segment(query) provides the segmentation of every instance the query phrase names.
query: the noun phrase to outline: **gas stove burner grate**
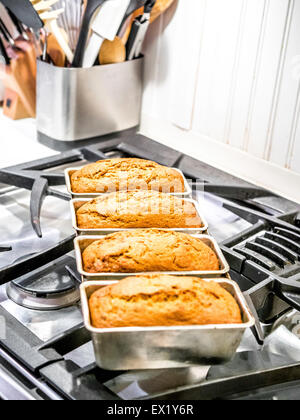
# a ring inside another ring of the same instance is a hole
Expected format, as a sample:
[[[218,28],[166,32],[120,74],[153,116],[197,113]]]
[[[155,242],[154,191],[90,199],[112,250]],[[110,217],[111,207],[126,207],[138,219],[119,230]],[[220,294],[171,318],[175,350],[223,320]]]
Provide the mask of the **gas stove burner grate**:
[[[10,246],[6,246],[2,245],[1,247],[0,245],[0,253],[5,252],[7,252],[12,251],[12,247]]]
[[[61,173],[50,172],[49,169],[53,169],[64,165],[87,159],[93,161],[105,158],[105,155],[99,151],[97,151],[91,146],[83,149],[65,153],[49,158],[31,162],[0,170],[0,182],[10,185],[31,190],[30,213],[31,221],[33,228],[39,237],[42,237],[40,221],[41,207],[46,196],[53,196],[68,201],[70,200],[69,195],[51,187],[60,186],[65,184],[65,176]]]
[[[263,268],[280,277],[284,278],[288,278],[292,277],[300,281],[300,236],[290,230],[275,227],[275,228],[268,231],[264,231],[247,241],[241,245],[234,247],[235,251],[246,257],[248,261],[252,261]]]
[[[80,299],[80,295],[78,287],[80,280],[75,277],[76,265],[75,261],[72,257],[64,256],[56,261],[22,276],[7,285],[7,294],[10,299],[19,305],[29,309],[38,310],[55,310],[65,308],[76,304]]]
[[[232,275],[238,277],[240,285],[244,283],[245,294],[252,311],[256,317],[255,335],[260,345],[264,343],[264,334],[260,324],[272,324],[292,307],[300,312],[300,230],[298,226],[299,216],[299,211],[288,214],[284,214],[279,217],[273,217],[239,205],[227,202],[224,206],[245,219],[254,223],[253,227],[235,237],[223,243],[223,249],[233,270]]]
[[[72,197],[52,187],[65,185],[64,173],[54,170],[60,167],[74,163],[93,162],[114,157],[133,157],[152,160],[163,165],[175,167],[182,170],[187,177],[200,182],[194,186],[199,186],[205,191],[227,198],[239,200],[247,200],[260,197],[275,196],[271,192],[256,187],[231,175],[211,167],[168,147],[155,142],[141,135],[128,136],[113,139],[59,154],[55,156],[7,168],[0,169],[0,182],[10,185],[31,190],[30,217],[32,226],[38,237],[42,237],[40,218],[43,202],[46,196],[53,196],[63,200],[69,201]]]

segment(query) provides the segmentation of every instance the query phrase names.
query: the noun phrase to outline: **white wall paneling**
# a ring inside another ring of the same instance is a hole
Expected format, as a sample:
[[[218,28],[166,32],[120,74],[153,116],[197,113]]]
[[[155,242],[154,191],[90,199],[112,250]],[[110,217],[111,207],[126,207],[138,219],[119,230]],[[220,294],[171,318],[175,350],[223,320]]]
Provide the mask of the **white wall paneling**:
[[[300,126],[299,122],[300,116],[300,89],[299,87],[298,94],[297,106],[297,110],[295,113],[294,133],[295,133],[292,137],[292,141],[290,146],[288,159],[288,168],[289,168],[296,172],[300,173]],[[299,184],[299,192],[300,190],[300,182]]]
[[[264,23],[263,36],[259,47],[260,51],[258,53],[260,57],[258,71],[255,77],[255,90],[251,112],[251,118],[249,122],[249,136],[246,143],[246,150],[256,157],[263,158],[269,133],[272,115],[275,107],[277,85],[280,77],[282,56],[286,53],[283,48],[283,42],[285,35],[287,16],[290,0],[267,0],[266,18]]]
[[[300,2],[296,0],[292,1],[292,7],[291,19],[288,32],[289,36],[286,46],[286,54],[282,79],[280,87],[280,95],[278,99],[278,106],[275,121],[272,139],[270,146],[269,154],[265,157],[280,165],[288,168],[292,168],[292,162],[297,162],[297,157],[294,153],[294,148],[299,137],[299,133],[297,129],[299,117],[300,97],[300,67],[299,69],[300,37],[299,25],[300,19]],[[300,157],[298,154],[298,170],[300,173]],[[297,168],[294,164],[292,169],[297,170]]]
[[[226,2],[218,0],[209,0],[207,3],[207,11],[204,26],[203,42],[201,50],[198,80],[194,113],[193,130],[211,137],[220,141],[224,140],[227,117],[227,111],[230,100],[231,88],[234,80],[236,53],[240,31],[240,20],[244,3],[243,1],[227,0]]]
[[[199,148],[204,139],[227,144],[229,148],[241,150],[248,156],[285,169],[300,175],[300,0],[179,0],[159,21],[154,24],[148,36],[146,44],[145,92],[143,106],[143,116],[150,116],[164,124],[176,127],[181,136],[181,129],[199,139]]]
[[[206,15],[207,0],[190,0],[194,15],[198,21],[196,31],[194,25],[189,25],[190,17],[190,11],[181,0],[178,5],[178,15],[182,16],[181,24],[185,32],[185,37],[182,37],[182,32],[175,30],[174,39],[177,47],[176,51],[174,64],[177,71],[174,71],[174,76],[172,80],[171,101],[171,121],[175,124],[185,129],[191,129],[192,124],[194,100],[195,100],[195,86],[197,81],[199,66],[199,56],[202,44],[203,28]],[[181,76],[185,74],[185,79]]]
[[[174,5],[177,9],[173,16],[174,9],[170,9],[153,25],[146,42],[145,88],[143,106],[151,114],[159,114],[161,118],[165,118],[186,129],[191,129],[191,123],[197,77],[197,68],[199,60],[199,52],[201,44],[201,26],[205,13],[206,0],[189,0],[189,8],[185,7],[184,2],[180,1]],[[191,10],[193,11],[191,24],[189,24]],[[197,17],[197,27],[195,31],[194,21]],[[168,48],[171,44],[175,48]]]
[[[241,46],[237,53],[239,61],[234,95],[231,107],[230,124],[226,139],[227,143],[240,149],[244,149],[247,145],[251,112],[251,106],[253,106],[253,99],[255,91],[256,77],[260,61],[259,50],[263,35],[263,30],[265,22],[266,10],[266,2],[261,0],[246,1],[246,6],[245,15],[243,23],[243,31],[241,35]]]
[[[295,122],[295,111],[297,102],[299,81],[293,75],[292,63],[294,58],[299,50],[300,44],[300,33],[299,29],[300,9],[300,2],[297,0],[291,0],[290,5],[285,33],[285,38],[282,51],[283,51],[280,71],[278,79],[277,88],[274,104],[273,120],[270,129],[265,151],[265,159],[270,160],[282,166],[286,166],[288,158],[288,151],[290,147],[291,138],[293,130],[292,128]]]
[[[185,153],[234,175],[268,189],[291,200],[296,201],[300,203],[300,194],[299,190],[300,180],[300,175],[279,166],[258,158],[252,156],[246,152],[205,136],[199,136],[199,134],[192,131],[187,132],[179,129],[169,122],[163,121],[143,113],[143,134]]]

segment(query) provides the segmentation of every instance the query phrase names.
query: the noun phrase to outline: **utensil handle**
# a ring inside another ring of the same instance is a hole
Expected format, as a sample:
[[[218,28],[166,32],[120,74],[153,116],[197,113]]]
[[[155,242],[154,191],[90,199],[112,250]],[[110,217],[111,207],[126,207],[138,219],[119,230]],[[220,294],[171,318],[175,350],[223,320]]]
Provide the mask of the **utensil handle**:
[[[72,63],[72,67],[77,68],[81,67],[82,65],[84,55],[88,37],[90,26],[91,19],[96,11],[106,0],[100,0],[97,6],[93,8],[89,8],[89,3],[87,3],[87,5],[86,10],[84,14],[80,32],[79,37],[76,48],[73,61]]]
[[[145,13],[151,13],[153,8],[154,8],[155,5],[157,0],[147,0],[145,5],[144,12]]]
[[[283,300],[293,308],[299,311],[300,309],[300,292],[299,283],[297,282],[289,282],[288,278],[283,280],[285,281],[275,283],[275,288],[277,292],[282,299]]]
[[[85,68],[89,68],[93,66],[96,60],[102,45],[104,41],[104,38],[95,34],[93,34],[90,39],[88,46],[84,55],[82,67]]]
[[[131,60],[140,56],[142,48],[143,43],[150,23],[150,14],[144,14],[140,19],[138,18],[134,21],[127,45],[127,60]]]
[[[135,45],[137,38],[141,25],[137,20],[135,20],[132,25],[131,31],[126,45],[126,50],[127,60],[132,60],[134,57],[135,59]]]
[[[72,63],[74,58],[73,52],[71,50],[59,27],[58,28],[57,22],[58,21],[54,20],[50,22],[50,25],[52,32],[56,38],[58,43],[66,55],[67,58],[70,63]]]

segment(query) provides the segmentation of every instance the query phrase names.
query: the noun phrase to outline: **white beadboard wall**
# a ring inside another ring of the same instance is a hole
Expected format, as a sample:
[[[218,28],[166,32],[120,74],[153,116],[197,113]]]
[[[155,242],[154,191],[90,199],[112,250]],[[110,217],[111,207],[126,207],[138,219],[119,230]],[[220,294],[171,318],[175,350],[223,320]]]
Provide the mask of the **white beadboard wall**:
[[[143,102],[141,132],[235,174],[300,202],[300,0],[178,0],[171,9],[153,24],[146,41],[145,89]]]

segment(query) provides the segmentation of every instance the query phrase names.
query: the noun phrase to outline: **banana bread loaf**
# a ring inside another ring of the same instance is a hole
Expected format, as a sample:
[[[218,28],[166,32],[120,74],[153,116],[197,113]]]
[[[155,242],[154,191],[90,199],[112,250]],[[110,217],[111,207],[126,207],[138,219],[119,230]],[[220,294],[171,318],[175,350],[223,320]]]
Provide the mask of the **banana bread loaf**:
[[[92,294],[89,301],[90,312],[92,324],[95,328],[146,327],[157,326],[211,325],[216,324],[238,324],[242,323],[240,308],[232,295],[217,283],[213,281],[205,281],[198,278],[188,277],[178,277],[163,275],[151,275],[125,279],[116,284],[100,289]]]
[[[169,271],[214,271],[219,270],[219,261],[214,251],[201,240],[186,234],[156,229],[126,231],[120,232],[105,236],[99,240],[94,242],[84,250],[82,255],[84,270],[89,273],[111,272],[112,273],[135,273]]]
[[[197,228],[204,226],[198,214],[195,207],[192,203],[173,196],[155,191],[131,191],[129,192],[117,192],[101,196],[96,199],[85,204],[77,210],[77,224],[79,228],[84,229],[118,228]]]
[[[71,185],[73,193],[102,193],[132,190],[154,190],[169,193],[184,192],[184,180],[180,173],[171,168],[165,167],[151,161],[132,158],[126,159],[114,159],[104,160],[90,164],[75,172],[71,176]]]

